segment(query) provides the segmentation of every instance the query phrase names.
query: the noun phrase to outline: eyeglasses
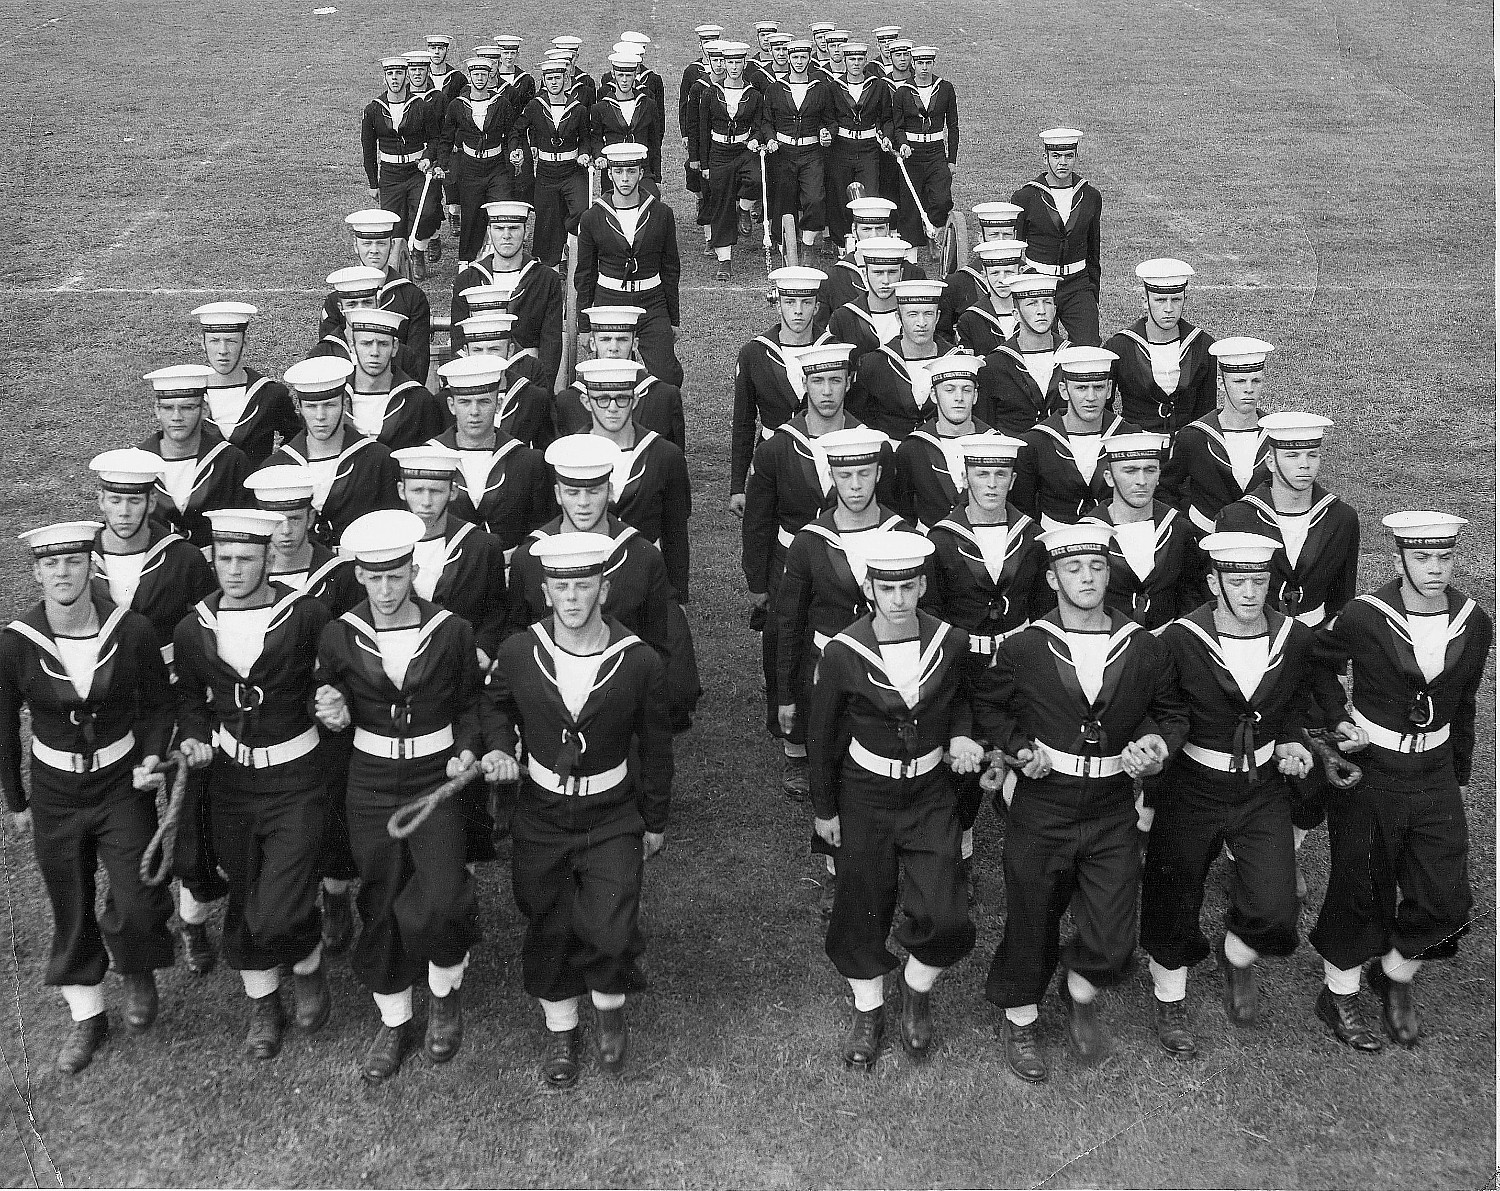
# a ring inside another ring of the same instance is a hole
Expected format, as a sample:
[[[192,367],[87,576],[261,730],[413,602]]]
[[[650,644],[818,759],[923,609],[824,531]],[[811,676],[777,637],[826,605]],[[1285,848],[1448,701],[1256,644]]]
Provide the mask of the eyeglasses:
[[[635,394],[631,391],[621,393],[589,393],[589,400],[595,405],[601,408],[607,408],[611,406],[622,408],[628,407],[635,399]]]

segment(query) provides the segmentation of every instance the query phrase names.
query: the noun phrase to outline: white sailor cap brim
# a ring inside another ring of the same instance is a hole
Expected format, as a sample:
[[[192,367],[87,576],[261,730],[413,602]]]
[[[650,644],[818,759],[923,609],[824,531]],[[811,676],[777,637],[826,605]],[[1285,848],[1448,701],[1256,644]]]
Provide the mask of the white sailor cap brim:
[[[101,490],[126,494],[144,494],[152,489],[162,472],[162,458],[154,453],[134,446],[107,451],[95,456],[89,463],[89,469],[96,474],[98,486]]]
[[[1019,299],[1043,296],[1055,296],[1058,278],[1051,275],[1024,271],[1007,282],[1007,290],[1012,297]]]
[[[694,31],[697,36],[703,41],[713,40],[722,36],[723,30],[721,26],[712,24],[704,24],[696,27]]]
[[[1062,526],[1042,533],[1039,538],[1050,559],[1054,560],[1082,554],[1107,554],[1114,532],[1113,527],[1100,522],[1083,521],[1073,525]]]
[[[1187,262],[1172,258],[1154,258],[1143,262],[1136,267],[1135,273],[1147,291],[1166,294],[1179,293],[1185,291],[1195,271]]]
[[[251,318],[259,313],[258,308],[247,303],[226,301],[202,305],[192,311],[190,317],[197,321],[204,332],[243,332]]]
[[[1215,569],[1224,572],[1254,573],[1268,571],[1273,556],[1280,543],[1266,536],[1246,532],[1227,531],[1208,534],[1200,541],[1200,547],[1209,557]]]
[[[832,467],[856,467],[878,462],[885,447],[890,440],[884,433],[867,426],[860,426],[833,431],[819,437],[818,443]]]
[[[408,67],[408,62],[404,55],[392,55],[382,58],[381,63],[382,70],[387,70],[398,69],[405,71]]]
[[[639,69],[642,60],[634,54],[612,53],[607,60],[610,67],[617,71],[633,71]]]
[[[1023,440],[992,432],[964,435],[958,439],[957,444],[966,466],[979,467],[1014,466],[1017,455],[1025,445]]]
[[[874,237],[856,243],[855,250],[859,259],[866,265],[878,264],[889,265],[902,263],[911,246],[905,240],[895,237]]]
[[[546,577],[554,579],[585,578],[602,573],[606,562],[615,545],[614,540],[604,534],[574,532],[549,535],[533,541],[529,548],[531,554],[537,558]]]
[[[1006,202],[993,201],[977,204],[970,209],[983,226],[1004,226],[1013,225],[1018,221],[1023,209],[1017,205]]]
[[[392,212],[377,208],[353,212],[345,217],[344,222],[349,226],[356,237],[366,239],[386,239],[391,237],[399,221],[399,216]]]
[[[408,511],[386,509],[367,513],[358,518],[345,529],[340,539],[340,554],[354,560],[367,570],[379,571],[396,569],[411,559],[416,545],[425,536],[425,526],[422,518]]]
[[[1041,131],[1038,137],[1048,149],[1057,150],[1076,148],[1082,137],[1083,133],[1078,129],[1061,127]]]
[[[790,352],[805,376],[837,371],[847,373],[852,365],[852,355],[856,346],[848,343],[823,343],[804,349],[783,349]]]
[[[547,58],[537,69],[539,74],[544,75],[567,73],[568,65],[567,61],[560,58]]]
[[[467,288],[460,293],[469,306],[471,311],[503,309],[510,299],[514,291],[510,285],[491,284]],[[496,274],[497,277],[506,277],[508,274]]]
[[[872,196],[855,199],[848,202],[845,207],[850,211],[853,223],[859,224],[878,223],[888,223],[897,208],[897,204],[886,199]]]
[[[595,391],[634,389],[644,371],[644,366],[633,360],[611,360],[595,359],[578,363],[575,371],[587,390]]]
[[[946,287],[946,282],[927,279],[913,279],[898,282],[894,287],[894,295],[898,305],[934,305],[939,302]]]
[[[1432,511],[1403,511],[1386,515],[1381,523],[1392,532],[1400,549],[1450,549],[1455,547],[1460,530],[1469,523],[1467,519],[1456,515]]]
[[[483,208],[492,226],[498,223],[517,225],[525,224],[532,213],[532,205],[524,201],[504,200],[484,204]]]
[[[754,27],[757,33],[773,33],[777,31],[779,27],[777,22],[768,20],[756,22]]]
[[[547,447],[544,454],[545,461],[554,471],[559,482],[580,487],[592,487],[607,482],[621,456],[619,448],[612,442],[602,436],[584,433],[565,436],[556,440]]]
[[[984,267],[989,267],[1002,264],[1019,264],[1028,246],[1026,241],[1001,239],[985,241],[975,245],[971,250],[974,255],[978,257]]]
[[[467,342],[484,342],[511,338],[513,326],[516,320],[515,316],[508,313],[487,310],[482,313],[473,315],[459,322]]]
[[[1306,450],[1320,447],[1327,428],[1333,425],[1332,420],[1322,416],[1303,412],[1282,412],[1261,416],[1258,425],[1277,450]]]
[[[371,296],[377,293],[386,280],[386,274],[381,270],[363,266],[352,266],[335,271],[327,276],[326,281],[341,298],[355,298]]]
[[[787,43],[787,47],[789,54],[803,53],[811,54],[814,50],[814,44],[812,40],[807,38],[795,38]]]
[[[394,338],[398,336],[402,326],[406,321],[406,317],[397,311],[376,307],[349,310],[344,317],[349,330],[356,332],[384,334]]]
[[[1226,372],[1248,373],[1263,370],[1268,355],[1276,349],[1272,344],[1262,339],[1246,336],[1232,336],[1218,340],[1209,346],[1209,352],[1218,360],[1221,371]]]
[[[1113,365],[1119,358],[1116,354],[1100,347],[1074,346],[1058,351],[1055,355],[1055,361],[1068,379],[1081,381],[1104,380],[1110,377]]]
[[[620,33],[620,41],[637,45],[644,46],[652,44],[652,40],[648,35],[637,31],[628,30]]]
[[[486,392],[498,388],[505,374],[504,362],[491,355],[460,356],[441,365],[438,370],[439,376],[454,394]]]
[[[934,386],[953,381],[975,381],[983,360],[975,355],[962,352],[953,352],[930,362],[926,366],[931,382]]]
[[[635,332],[640,321],[647,313],[643,308],[632,306],[594,306],[581,311],[588,320],[591,332]]]
[[[869,50],[868,44],[864,42],[850,41],[846,41],[843,46],[843,51],[845,55],[855,55],[868,54]]]
[[[459,470],[461,457],[458,451],[436,444],[428,444],[398,449],[390,453],[398,465],[403,478],[449,480]]]
[[[246,477],[245,486],[252,494],[261,508],[279,511],[298,509],[310,506],[315,486],[311,469],[295,465],[275,465],[261,469]]]
[[[787,266],[770,271],[767,279],[775,286],[779,296],[809,296],[817,293],[822,284],[827,280],[827,274],[820,270],[803,266]]]
[[[502,49],[519,49],[525,39],[520,36],[512,34],[504,34],[496,36],[493,40],[496,46]]]
[[[1101,443],[1102,449],[1107,458],[1113,461],[1122,461],[1142,459],[1163,459],[1169,450],[1171,441],[1168,435],[1146,432],[1106,436]]]
[[[91,553],[97,535],[105,527],[97,521],[70,521],[56,523],[26,531],[18,535],[18,539],[28,547],[34,557],[39,559],[49,557]]]
[[[560,35],[555,37],[551,41],[552,45],[560,48],[571,49],[578,49],[582,44],[582,39],[573,35]]]
[[[603,150],[603,155],[611,166],[624,166],[644,163],[647,157],[647,149],[646,145],[630,142],[622,142],[605,146]]]
[[[451,45],[453,39],[447,35],[437,34],[439,35],[427,35],[425,39],[428,45],[435,47]]]
[[[900,530],[882,530],[862,536],[859,549],[860,557],[865,562],[867,578],[889,582],[899,582],[915,578],[922,574],[927,558],[934,552],[934,544],[922,534]]]
[[[353,361],[333,356],[324,356],[304,360],[290,366],[283,375],[283,380],[301,399],[314,400],[324,399],[337,395],[341,397],[347,384],[355,369]]]
[[[465,69],[471,73],[475,71],[483,71],[487,72],[493,69],[493,64],[490,59],[476,55],[465,59],[464,65]]]
[[[277,529],[287,519],[279,512],[258,508],[254,509],[225,509],[209,510],[204,513],[211,523],[211,537],[215,543],[238,543],[267,544]]]
[[[214,374],[212,369],[204,365],[175,365],[151,371],[142,378],[150,382],[157,398],[200,396],[206,392],[209,380]]]

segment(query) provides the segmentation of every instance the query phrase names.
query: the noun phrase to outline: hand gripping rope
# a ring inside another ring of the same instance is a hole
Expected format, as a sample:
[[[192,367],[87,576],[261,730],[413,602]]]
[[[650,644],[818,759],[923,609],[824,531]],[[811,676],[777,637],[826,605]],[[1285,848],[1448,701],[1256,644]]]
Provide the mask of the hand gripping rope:
[[[179,751],[173,751],[152,769],[154,789],[160,790],[166,786],[166,773],[174,773],[169,798],[157,829],[142,855],[138,871],[141,882],[149,886],[159,886],[170,876],[174,858],[178,824],[185,795],[189,768],[185,756]]]

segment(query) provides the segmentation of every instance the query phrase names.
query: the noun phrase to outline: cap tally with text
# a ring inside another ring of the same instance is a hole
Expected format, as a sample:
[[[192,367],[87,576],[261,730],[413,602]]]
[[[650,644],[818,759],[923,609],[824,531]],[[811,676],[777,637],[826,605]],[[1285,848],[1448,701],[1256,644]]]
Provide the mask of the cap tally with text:
[[[496,35],[493,39],[495,45],[502,49],[516,49],[518,51],[524,40],[521,36],[513,34]]]
[[[544,459],[556,475],[558,482],[575,487],[595,487],[608,482],[622,454],[616,444],[602,436],[584,433],[570,435],[557,439],[546,448]]]
[[[909,48],[914,63],[935,61],[937,54],[936,46],[911,46],[909,42],[897,40],[890,47],[893,52],[899,52],[904,48]]]
[[[1046,296],[1055,297],[1058,279],[1054,276],[1038,273],[1023,272],[1009,280],[1006,288],[1013,299],[1022,299]]]
[[[1282,412],[1263,415],[1258,422],[1259,426],[1277,450],[1307,450],[1320,448],[1326,429],[1334,424],[1332,420],[1315,414],[1300,412]]]
[[[387,279],[384,270],[363,266],[352,266],[337,270],[327,276],[326,281],[341,299],[357,299],[376,295]]]
[[[946,283],[938,280],[913,279],[897,282],[894,287],[894,295],[898,305],[936,305],[940,300],[943,292],[946,288]]]
[[[977,204],[971,208],[983,229],[997,229],[1014,228],[1023,210],[1020,206],[1008,202],[993,201]]]
[[[551,40],[551,44],[558,48],[576,51],[582,46],[582,39],[574,35],[560,35],[555,37]]]
[[[151,383],[156,397],[160,399],[200,396],[206,393],[209,379],[214,376],[213,370],[205,365],[175,365],[154,370],[141,378]]]
[[[801,296],[811,296],[817,293],[823,282],[827,280],[827,274],[818,269],[801,266],[786,266],[771,271],[768,275],[768,280],[775,286],[778,297]]]
[[[356,332],[384,334],[393,338],[397,337],[407,317],[394,310],[375,307],[367,307],[347,311],[344,316],[348,330]]]
[[[482,205],[491,226],[498,224],[523,225],[527,222],[532,210],[531,204],[523,201],[495,201]]]
[[[1403,511],[1386,515],[1381,523],[1391,531],[1400,549],[1452,549],[1456,544],[1459,532],[1469,519],[1447,513],[1431,511]]]
[[[1014,466],[1018,452],[1025,446],[1023,440],[996,433],[977,433],[961,436],[956,442],[963,457],[965,465],[971,467],[987,467]]]
[[[603,573],[605,564],[615,545],[614,539],[602,533],[566,532],[551,535],[535,540],[529,548],[541,565],[544,576],[555,579],[583,578]]]
[[[476,54],[465,59],[463,64],[466,71],[472,74],[477,71],[489,73],[494,65],[489,58]]]
[[[485,310],[460,321],[460,326],[464,333],[466,344],[476,344],[510,339],[513,325],[516,320],[515,316],[502,311]]]
[[[596,359],[577,363],[576,373],[589,392],[617,391],[628,391],[634,389],[644,371],[644,366],[635,360],[613,360]]]
[[[851,222],[857,225],[888,224],[897,209],[897,205],[889,200],[877,197],[863,197],[849,201],[846,205],[851,214]]]
[[[88,554],[92,552],[96,536],[104,528],[102,523],[94,521],[67,521],[36,528],[17,535],[19,540],[26,544],[34,558],[40,559],[50,557],[77,554]]]
[[[641,319],[647,313],[643,308],[632,306],[594,306],[581,311],[588,320],[590,331],[598,333],[612,333],[635,332]]]
[[[847,373],[851,366],[855,346],[847,343],[824,343],[800,350],[788,348],[784,350],[792,353],[804,376],[833,372]]]
[[[394,570],[411,559],[416,545],[425,536],[425,525],[422,518],[408,511],[385,509],[363,514],[344,530],[340,540],[340,554],[354,560],[368,571]]]
[[[1102,450],[1110,461],[1145,460],[1149,459],[1164,460],[1172,443],[1168,435],[1146,432],[1136,432],[1107,436],[1102,441]]]
[[[733,61],[747,59],[750,49],[747,43],[736,41],[723,41],[720,46],[721,53],[726,60]]]
[[[1110,379],[1112,364],[1119,358],[1116,354],[1100,347],[1082,346],[1072,346],[1056,352],[1054,360],[1061,367],[1067,379],[1078,381],[1096,381]]]
[[[818,443],[832,467],[854,467],[879,462],[883,449],[890,440],[883,432],[866,426],[849,427],[819,436]]]
[[[1076,149],[1083,134],[1079,129],[1059,127],[1042,131],[1038,134],[1045,147],[1050,150],[1057,150]]]
[[[890,41],[896,39],[901,34],[901,27],[896,25],[886,25],[875,28],[872,32],[879,41]]]
[[[499,311],[503,312],[514,291],[513,284],[491,284],[465,288],[460,295],[467,303],[472,314],[482,311]],[[496,277],[510,278],[509,274],[499,273]]]
[[[1154,258],[1143,262],[1136,267],[1135,275],[1143,284],[1146,292],[1164,294],[1184,293],[1195,270],[1187,262],[1174,258]]]
[[[1221,371],[1225,373],[1252,373],[1262,371],[1268,355],[1276,349],[1271,343],[1259,338],[1244,336],[1232,336],[1218,340],[1209,346],[1209,352],[1218,360]]]
[[[1039,538],[1051,561],[1073,556],[1087,554],[1107,554],[1114,531],[1113,526],[1100,522],[1084,521],[1077,524],[1064,526],[1042,533]]]
[[[405,72],[409,66],[404,55],[391,55],[381,58],[381,66],[382,70],[388,70],[399,69]]]
[[[637,70],[640,66],[641,60],[637,55],[617,52],[612,54],[607,58],[608,64],[612,69],[620,71],[630,71]]]
[[[431,66],[432,60],[431,50],[426,49],[416,51],[409,51],[404,55],[409,69],[425,69]]]
[[[826,33],[825,42],[830,46],[841,46],[845,44],[849,41],[850,35],[849,31],[838,29],[831,29]]]
[[[604,146],[603,155],[611,166],[624,166],[644,163],[647,157],[647,145],[630,142],[620,142],[615,144]]]
[[[755,23],[754,28],[757,33],[774,33],[778,31],[779,27],[778,23],[773,20],[763,20]]]
[[[479,354],[463,356],[444,363],[438,370],[440,378],[453,394],[480,394],[497,390],[505,373],[505,362],[493,355]]]
[[[275,532],[287,519],[279,512],[259,508],[255,509],[228,509],[208,510],[205,514],[211,522],[211,537],[215,543],[235,543],[268,544]]]
[[[566,73],[570,65],[564,57],[559,56],[555,58],[549,56],[538,68],[538,73],[543,76]]]
[[[1199,546],[1210,558],[1215,569],[1222,572],[1254,573],[1269,571],[1271,558],[1282,543],[1265,536],[1248,532],[1227,531],[1211,533],[1202,538]]]
[[[288,511],[311,507],[315,485],[312,471],[306,467],[295,465],[275,465],[260,469],[246,478],[245,487],[251,492],[260,508],[275,511]]]
[[[355,370],[353,361],[330,356],[311,358],[294,364],[287,369],[283,376],[284,383],[295,392],[299,398],[311,400],[322,400],[342,395],[349,379]]]
[[[151,491],[162,471],[162,458],[154,452],[134,447],[106,451],[94,457],[88,466],[96,475],[98,488],[103,491],[132,495],[146,494]]]
[[[933,386],[952,381],[975,381],[983,361],[979,356],[960,351],[941,356],[927,364],[927,370]]]
[[[776,32],[771,34],[766,37],[766,44],[773,47],[778,46],[790,46],[793,40],[792,34]]]
[[[703,43],[703,49],[706,56],[710,61],[717,59],[722,60],[724,55],[722,50],[723,42],[715,39],[707,41]]]
[[[426,36],[425,40],[428,45],[434,47],[445,47],[451,45],[453,38],[444,34],[433,34]]]
[[[869,51],[868,42],[848,40],[844,44],[843,49],[844,55],[867,55]]]
[[[936,548],[926,536],[909,531],[887,530],[861,536],[859,555],[865,561],[867,578],[888,582],[900,582],[918,577],[922,573],[926,559]]]
[[[451,479],[454,473],[458,471],[461,457],[459,451],[434,443],[404,448],[391,452],[392,458],[397,462],[403,479],[431,479],[438,480]]]
[[[988,268],[1008,264],[1020,265],[1028,245],[1026,241],[1011,239],[1001,239],[980,242],[971,249],[972,253],[979,258],[982,267]]]
[[[258,308],[248,303],[225,301],[202,305],[192,311],[190,317],[198,322],[205,333],[227,333],[244,332],[251,318],[259,313]]]
[[[722,36],[723,30],[722,26],[710,23],[697,26],[694,31],[700,40],[704,42],[718,39]]]
[[[794,38],[788,42],[787,47],[789,54],[805,53],[811,55],[814,50],[814,45],[812,40],[808,38]]]

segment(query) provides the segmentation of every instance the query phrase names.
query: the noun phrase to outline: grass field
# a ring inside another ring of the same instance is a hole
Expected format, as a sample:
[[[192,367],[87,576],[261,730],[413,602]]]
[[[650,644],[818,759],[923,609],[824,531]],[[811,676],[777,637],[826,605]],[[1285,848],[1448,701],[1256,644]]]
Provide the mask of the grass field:
[[[869,1079],[849,1076],[836,1061],[848,991],[823,955],[805,816],[776,792],[777,748],[761,734],[757,641],[745,627],[736,524],[726,511],[730,375],[737,346],[769,321],[753,244],[730,290],[719,290],[687,233],[683,331],[695,495],[694,624],[707,692],[697,728],[681,741],[669,852],[648,869],[651,992],[633,1003],[630,1074],[614,1082],[590,1065],[574,1095],[544,1096],[536,1077],[541,1017],[519,987],[520,922],[501,866],[481,876],[486,935],[468,977],[465,1051],[445,1069],[414,1061],[385,1089],[366,1091],[355,1072],[376,1018],[344,962],[334,964],[334,1021],[266,1065],[241,1058],[245,1004],[234,974],[163,973],[163,1015],[146,1038],[115,1037],[86,1075],[69,1081],[50,1069],[67,1021],[60,1000],[40,983],[51,927],[29,844],[5,824],[0,850],[5,1140],[0,1142],[0,1183],[84,1185],[1487,1187],[1495,1179],[1494,686],[1487,686],[1471,801],[1476,925],[1458,962],[1430,967],[1418,989],[1427,1034],[1421,1048],[1361,1058],[1336,1044],[1311,1014],[1321,966],[1311,949],[1263,967],[1265,1024],[1242,1034],[1226,1024],[1210,964],[1189,983],[1201,1057],[1178,1065],[1155,1045],[1144,973],[1103,998],[1117,1053],[1091,1072],[1066,1057],[1056,1002],[1043,1008],[1052,1082],[1025,1087],[1005,1069],[981,986],[1003,915],[995,817],[980,818],[978,951],[938,986],[939,1053],[920,1069],[889,1053]],[[1037,169],[1035,130],[1064,122],[1086,129],[1080,169],[1105,192],[1105,329],[1137,315],[1130,269],[1145,256],[1182,255],[1199,269],[1187,317],[1217,333],[1260,334],[1279,345],[1268,380],[1273,403],[1337,417],[1325,479],[1363,513],[1367,587],[1390,573],[1378,517],[1398,507],[1444,506],[1474,519],[1458,581],[1494,610],[1494,119],[1489,12],[1464,3],[1172,0],[950,2],[894,17],[943,50],[938,69],[959,86],[966,133],[956,193],[962,205],[1004,196]],[[261,307],[249,362],[278,374],[309,346],[324,274],[349,258],[341,216],[367,202],[357,154],[358,109],[379,88],[375,60],[438,29],[455,34],[455,55],[503,30],[527,34],[526,64],[554,32],[577,31],[594,72],[620,29],[646,31],[673,92],[698,22],[717,18],[741,31],[764,14],[801,29],[821,15],[863,30],[894,16],[890,8],[788,3],[743,11],[662,0],[565,14],[544,3],[409,6],[378,0],[249,3],[80,2],[64,9],[10,6],[1,39],[10,83],[0,100],[9,250],[0,259],[0,562],[0,609],[11,616],[34,599],[13,533],[87,508],[86,459],[149,428],[142,372],[195,357],[185,315],[198,302],[244,294]],[[1315,909],[1326,878],[1326,837],[1308,841]],[[691,224],[671,141],[666,197]],[[437,300],[452,277],[448,259],[428,290]],[[1210,922],[1223,905],[1212,877]]]

